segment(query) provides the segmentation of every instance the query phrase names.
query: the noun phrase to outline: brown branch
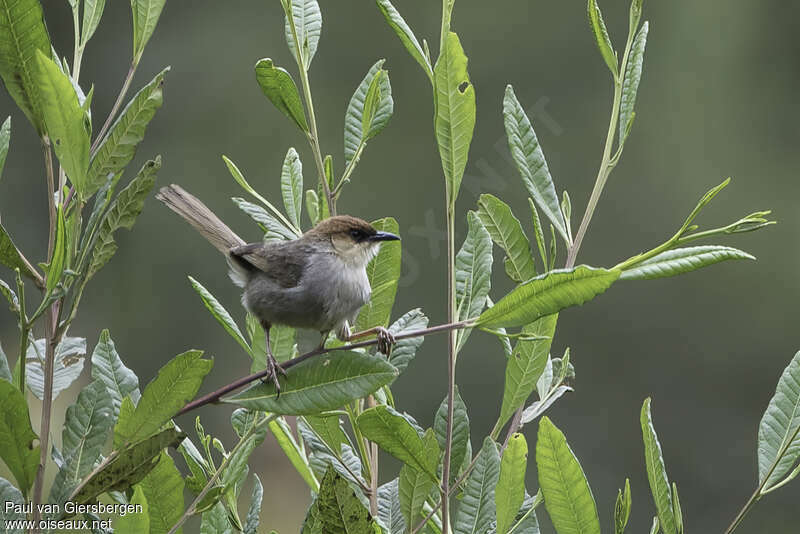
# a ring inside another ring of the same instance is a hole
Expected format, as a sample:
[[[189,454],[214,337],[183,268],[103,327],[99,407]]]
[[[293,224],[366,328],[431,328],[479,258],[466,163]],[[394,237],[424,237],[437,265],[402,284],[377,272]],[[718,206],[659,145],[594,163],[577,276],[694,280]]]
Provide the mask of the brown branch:
[[[218,402],[221,397],[246,385],[267,376],[269,371],[263,370],[238,379],[224,386],[185,405],[175,416],[181,415],[205,405]],[[323,348],[318,348],[282,363],[281,366],[285,371],[315,356],[334,351],[355,349],[370,346],[377,344],[377,338],[360,342],[337,347]],[[474,319],[446,324],[409,332],[395,336],[396,340],[418,337],[473,326]]]

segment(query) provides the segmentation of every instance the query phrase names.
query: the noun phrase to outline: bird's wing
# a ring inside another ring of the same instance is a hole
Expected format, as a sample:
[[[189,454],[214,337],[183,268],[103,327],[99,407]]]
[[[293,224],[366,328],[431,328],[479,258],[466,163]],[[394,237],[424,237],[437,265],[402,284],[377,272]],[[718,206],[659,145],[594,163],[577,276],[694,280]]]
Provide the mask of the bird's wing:
[[[254,243],[232,248],[229,253],[231,257],[244,267],[250,270],[256,269],[264,273],[269,278],[284,288],[290,288],[295,287],[299,284],[306,266],[308,256],[297,249],[297,241],[287,241],[267,244],[261,243]]]

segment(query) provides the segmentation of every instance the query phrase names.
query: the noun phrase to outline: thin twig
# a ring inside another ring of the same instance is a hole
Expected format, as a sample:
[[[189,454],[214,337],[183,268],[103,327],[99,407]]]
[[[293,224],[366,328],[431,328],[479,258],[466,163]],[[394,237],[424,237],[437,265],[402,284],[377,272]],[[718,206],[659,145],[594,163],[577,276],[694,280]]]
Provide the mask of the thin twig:
[[[477,453],[471,462],[464,471],[464,473],[450,486],[449,491],[446,497],[448,498],[466,479],[470,474],[476,463],[479,455]],[[436,504],[423,520],[423,521],[412,530],[411,534],[417,534],[432,517],[441,506],[443,501],[441,501]]]
[[[90,152],[92,156],[95,154],[101,142],[108,131],[115,117],[117,112],[120,108],[130,86],[136,70],[138,66],[138,61],[133,61],[130,66],[122,87],[112,108],[106,120],[97,136],[92,144]]]
[[[181,415],[205,405],[218,402],[221,397],[250,383],[265,377],[269,373],[266,369],[236,380],[216,390],[185,405],[175,416]],[[282,363],[281,367],[286,370],[315,356],[333,351],[348,350],[370,346],[377,344],[377,338],[356,343],[336,347],[318,348]],[[472,327],[474,319],[445,324],[409,332],[395,336],[396,340],[418,337],[447,331],[455,329]]]

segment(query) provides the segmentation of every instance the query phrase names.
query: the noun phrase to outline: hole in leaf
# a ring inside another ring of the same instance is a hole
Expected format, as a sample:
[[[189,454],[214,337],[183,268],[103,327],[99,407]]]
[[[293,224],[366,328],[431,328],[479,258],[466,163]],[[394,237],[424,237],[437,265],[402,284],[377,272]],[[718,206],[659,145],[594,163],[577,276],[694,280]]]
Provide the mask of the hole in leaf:
[[[55,143],[58,147],[59,145],[60,147],[61,141],[60,139],[56,139],[55,142]]]
[[[460,84],[459,84],[458,88],[459,92],[463,94],[469,86],[469,82],[467,81],[465,81]]]

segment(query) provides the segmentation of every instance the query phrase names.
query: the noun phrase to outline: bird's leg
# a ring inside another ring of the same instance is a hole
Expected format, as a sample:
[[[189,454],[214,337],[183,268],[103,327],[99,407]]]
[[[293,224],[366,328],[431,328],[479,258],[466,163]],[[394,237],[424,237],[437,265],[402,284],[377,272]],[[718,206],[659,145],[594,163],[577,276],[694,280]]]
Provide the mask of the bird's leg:
[[[387,329],[381,326],[377,326],[370,329],[354,333],[348,333],[345,340],[349,342],[374,335],[377,337],[377,345],[378,351],[389,357],[393,347],[396,342],[394,335]]]
[[[286,377],[286,371],[282,368],[273,355],[270,344],[270,332],[271,324],[265,321],[261,321],[261,325],[265,332],[267,375],[261,380],[271,380],[275,387],[277,392],[276,399],[280,396],[281,389],[277,374],[280,374]]]

